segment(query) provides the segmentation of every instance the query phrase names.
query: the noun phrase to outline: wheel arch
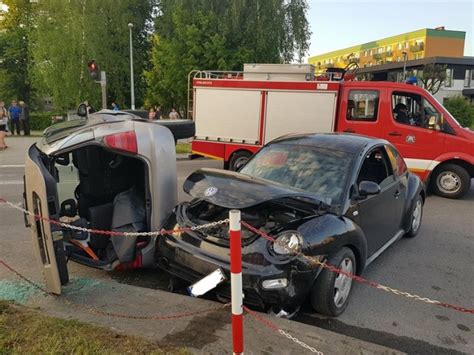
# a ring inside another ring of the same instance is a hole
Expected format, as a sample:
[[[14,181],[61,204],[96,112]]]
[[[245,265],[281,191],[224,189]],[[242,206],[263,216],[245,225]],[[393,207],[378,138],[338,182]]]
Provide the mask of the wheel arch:
[[[356,258],[356,274],[360,275],[365,268],[367,257],[367,241],[364,233],[360,227],[353,221],[345,217],[341,217],[331,214],[326,214],[305,223],[297,229],[303,235],[308,247],[308,251],[310,255],[330,255],[344,247],[348,247],[354,254]]]
[[[472,179],[473,177],[474,179],[474,164],[469,162],[467,159],[459,158],[453,158],[455,157],[443,160],[432,169],[428,177],[428,181],[427,186],[430,186],[432,177],[436,175],[442,168],[448,164],[455,164],[460,166],[464,168],[468,172]]]

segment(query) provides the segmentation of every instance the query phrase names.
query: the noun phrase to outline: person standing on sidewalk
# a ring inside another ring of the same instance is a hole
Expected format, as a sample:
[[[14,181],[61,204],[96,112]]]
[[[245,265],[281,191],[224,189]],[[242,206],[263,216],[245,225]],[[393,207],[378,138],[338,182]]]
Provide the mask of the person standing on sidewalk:
[[[25,102],[24,101],[20,101],[19,103],[21,108],[21,113],[20,118],[21,126],[23,130],[25,136],[29,136],[30,134],[30,130],[29,126],[30,120],[29,108]]]
[[[15,133],[15,128],[18,135],[20,135],[20,118],[22,110],[18,105],[16,100],[12,100],[12,104],[8,110],[9,118],[10,118],[11,132],[13,136]]]
[[[0,101],[0,150],[4,150],[8,147],[5,142],[5,137],[8,130],[8,115],[3,101]]]

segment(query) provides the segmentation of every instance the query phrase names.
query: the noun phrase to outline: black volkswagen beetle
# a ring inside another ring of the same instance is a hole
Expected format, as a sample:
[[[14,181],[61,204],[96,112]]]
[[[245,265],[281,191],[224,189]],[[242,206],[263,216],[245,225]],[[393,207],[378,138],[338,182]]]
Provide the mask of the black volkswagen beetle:
[[[323,269],[303,256],[308,255],[335,266],[347,272],[360,275],[366,266],[402,236],[413,237],[418,233],[421,223],[425,191],[419,178],[408,171],[403,159],[394,147],[387,141],[354,135],[331,134],[287,135],[263,147],[238,173],[214,169],[201,169],[190,175],[184,184],[184,190],[195,198],[190,202],[178,204],[166,228],[189,227],[226,219],[230,209],[240,209],[243,221],[275,237],[279,243],[273,243],[246,229],[242,230],[242,251],[244,302],[285,316],[294,313],[308,296],[315,310],[320,313],[333,316],[341,314],[347,306],[353,280],[346,276]],[[160,239],[156,255],[159,266],[174,275],[192,284],[219,268],[229,280],[229,247],[228,226],[219,225],[211,229],[174,234]],[[220,299],[228,299],[230,293],[229,282],[224,280],[215,290]]]

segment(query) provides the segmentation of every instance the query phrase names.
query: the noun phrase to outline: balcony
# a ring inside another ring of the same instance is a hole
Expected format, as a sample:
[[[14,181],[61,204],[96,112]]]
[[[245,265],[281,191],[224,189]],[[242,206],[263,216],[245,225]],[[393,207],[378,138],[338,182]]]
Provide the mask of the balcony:
[[[384,59],[393,55],[393,52],[391,51],[387,51],[389,52],[377,53],[373,54],[373,56],[372,56],[374,60],[380,60]]]
[[[424,49],[424,43],[421,43],[417,44],[410,46],[410,52],[416,52],[423,51]]]

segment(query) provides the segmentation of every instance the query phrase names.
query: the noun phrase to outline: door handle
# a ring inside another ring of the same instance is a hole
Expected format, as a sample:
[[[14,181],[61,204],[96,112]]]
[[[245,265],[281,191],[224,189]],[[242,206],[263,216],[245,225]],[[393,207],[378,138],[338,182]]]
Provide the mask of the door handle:
[[[396,131],[391,131],[393,132],[388,133],[388,135],[393,136],[402,136],[402,134]]]
[[[348,128],[343,131],[344,132],[351,133],[355,133],[355,132],[352,128]]]

